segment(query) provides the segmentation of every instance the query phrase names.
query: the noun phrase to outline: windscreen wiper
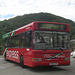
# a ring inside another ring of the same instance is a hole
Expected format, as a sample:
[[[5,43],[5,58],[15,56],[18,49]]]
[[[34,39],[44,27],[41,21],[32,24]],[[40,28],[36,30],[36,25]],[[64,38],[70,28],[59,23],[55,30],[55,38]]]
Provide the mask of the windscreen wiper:
[[[64,49],[60,48],[61,51],[64,51],[62,50]]]

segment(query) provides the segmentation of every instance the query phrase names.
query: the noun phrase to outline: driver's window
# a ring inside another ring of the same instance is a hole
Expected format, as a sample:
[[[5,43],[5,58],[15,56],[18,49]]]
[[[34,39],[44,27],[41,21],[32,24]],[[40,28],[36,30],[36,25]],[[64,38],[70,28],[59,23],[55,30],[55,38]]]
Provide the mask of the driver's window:
[[[35,43],[36,43],[40,42],[40,38],[41,40],[39,33],[37,31],[35,34]]]

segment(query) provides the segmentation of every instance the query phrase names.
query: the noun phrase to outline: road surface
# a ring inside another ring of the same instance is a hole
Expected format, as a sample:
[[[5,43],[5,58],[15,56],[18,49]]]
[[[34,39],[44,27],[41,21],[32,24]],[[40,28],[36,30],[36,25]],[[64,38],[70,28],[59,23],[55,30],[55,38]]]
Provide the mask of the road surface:
[[[71,65],[69,66],[63,66],[49,67],[39,67],[33,68],[27,67],[23,68],[19,66],[19,64],[9,61],[5,61],[1,56],[0,59],[0,75],[75,75],[75,58],[72,58],[71,56]]]

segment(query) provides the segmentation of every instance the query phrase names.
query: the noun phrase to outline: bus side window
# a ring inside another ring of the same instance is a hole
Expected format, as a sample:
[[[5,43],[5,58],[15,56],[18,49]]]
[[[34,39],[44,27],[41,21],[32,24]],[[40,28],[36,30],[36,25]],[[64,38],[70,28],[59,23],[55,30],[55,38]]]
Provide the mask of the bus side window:
[[[25,48],[30,48],[31,47],[32,35],[32,31],[28,31],[26,32],[25,33]]]
[[[25,34],[24,36],[25,33],[22,33],[21,35],[20,33],[20,48],[24,48],[24,44],[25,42],[24,43],[25,37],[24,38]]]
[[[19,35],[16,35],[15,38],[15,48],[19,48],[19,43],[20,43],[19,39]]]
[[[8,47],[9,39],[10,38],[7,38],[3,39],[3,46]]]
[[[10,39],[10,47],[13,48],[15,47],[15,42],[14,37],[13,35]]]
[[[3,46],[6,47],[7,45],[7,39],[5,39],[7,38],[3,39]]]

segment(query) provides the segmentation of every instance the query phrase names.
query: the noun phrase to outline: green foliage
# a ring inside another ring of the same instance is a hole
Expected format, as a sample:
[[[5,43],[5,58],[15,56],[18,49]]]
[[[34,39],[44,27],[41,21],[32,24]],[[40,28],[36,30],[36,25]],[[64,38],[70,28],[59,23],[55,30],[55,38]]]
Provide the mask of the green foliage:
[[[67,23],[70,24],[71,31],[72,39],[75,39],[75,32],[74,34],[75,30],[75,22],[71,21],[71,20],[60,17],[49,13],[35,13],[33,14],[26,14],[22,16],[18,16],[14,18],[8,20],[0,21],[0,37],[4,34],[16,29],[25,25],[34,21],[42,21],[55,22]],[[0,46],[1,44],[1,37],[0,39]]]

